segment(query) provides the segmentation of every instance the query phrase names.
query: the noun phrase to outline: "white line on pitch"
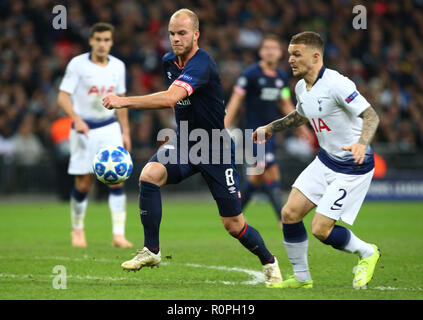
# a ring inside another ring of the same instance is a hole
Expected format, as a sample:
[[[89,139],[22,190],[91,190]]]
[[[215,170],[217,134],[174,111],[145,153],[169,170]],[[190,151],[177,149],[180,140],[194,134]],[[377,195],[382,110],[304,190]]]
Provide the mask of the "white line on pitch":
[[[182,265],[189,267],[211,269],[229,271],[244,272],[253,278],[249,280],[240,282],[217,280],[193,281],[194,280],[184,281],[186,283],[221,283],[227,285],[245,284],[246,285],[254,285],[265,282],[262,272],[254,270],[235,267],[217,266],[210,266],[198,264],[187,263]],[[38,256],[31,257],[36,260],[48,260],[71,261],[82,261],[105,262],[117,263],[117,259],[98,258],[90,257],[85,254],[82,258],[78,258],[57,256],[46,256],[42,257]],[[122,277],[118,278],[87,276],[77,276],[68,275],[68,277],[81,280],[91,280],[114,281],[130,280],[133,281],[146,281],[138,278],[130,278]],[[423,291],[423,289],[419,287],[415,288],[406,288],[386,286],[377,286],[368,288],[372,290],[391,291],[402,290],[419,291]],[[14,278],[12,277],[30,278],[34,275],[29,275],[9,274],[1,273],[0,277],[7,277]],[[169,262],[162,262],[161,265],[164,266],[169,265]],[[10,259],[10,257],[0,256],[0,259]],[[171,263],[176,265],[180,263]]]
[[[240,282],[217,280],[218,281],[205,280],[206,283],[214,283],[218,282],[228,285],[244,284],[247,285],[255,285],[264,282],[264,276],[262,272],[248,269],[234,267],[218,266],[209,266],[197,264],[186,263],[187,264],[182,264],[188,267],[201,268],[220,270],[229,271],[242,272],[247,274],[252,277],[252,279]],[[116,264],[117,260],[101,258],[95,258],[84,255],[83,258],[62,257],[58,256],[46,256],[42,257],[38,256],[31,257],[35,260],[48,260],[71,261],[82,261],[105,262],[112,262]],[[169,264],[168,262],[162,262],[161,265],[165,266]],[[134,279],[132,278],[118,278],[117,280]],[[0,260],[6,257],[0,256]],[[98,280],[109,280],[104,278]],[[174,264],[179,264],[177,263],[171,263]]]
[[[139,283],[153,282],[151,281],[145,279],[120,277],[101,277],[88,275],[84,276],[76,275],[67,275],[67,278],[79,280],[87,280],[110,281],[122,281],[129,280],[132,282],[141,282]],[[162,279],[167,281],[196,284],[201,284],[205,283],[214,284],[219,283],[227,285],[244,284],[258,284],[252,282],[255,280],[246,281],[237,283],[237,282],[224,281],[220,280],[206,280],[202,281],[198,280],[184,280],[166,279]],[[21,274],[0,273],[0,278],[9,278],[30,279],[34,280],[39,277],[48,279],[55,277],[55,275],[43,275]],[[408,291],[423,291],[423,289],[419,287],[417,288],[409,288],[376,286],[368,289],[372,290],[391,291],[403,290]],[[192,267],[206,268],[222,270],[229,271],[235,271],[248,270],[246,269],[234,268],[230,268],[219,266],[206,266],[200,265],[186,264]],[[236,270],[230,270],[232,269],[238,269]]]
[[[153,282],[153,280],[149,280],[137,278],[115,277],[101,277],[88,275],[84,276],[76,275],[71,275],[67,274],[67,279],[85,280],[106,281],[123,281],[128,280],[132,282],[136,282],[143,283]],[[0,273],[0,278],[24,279],[39,280],[44,280],[42,279],[49,280],[57,275],[44,275],[36,274],[38,275],[28,274],[18,274],[4,273]],[[220,284],[230,285],[241,284],[239,283],[220,280],[209,280],[207,279],[203,281],[201,280],[185,280],[165,279],[161,279],[163,280],[175,282],[194,284],[202,284],[206,283],[211,284],[222,283]]]

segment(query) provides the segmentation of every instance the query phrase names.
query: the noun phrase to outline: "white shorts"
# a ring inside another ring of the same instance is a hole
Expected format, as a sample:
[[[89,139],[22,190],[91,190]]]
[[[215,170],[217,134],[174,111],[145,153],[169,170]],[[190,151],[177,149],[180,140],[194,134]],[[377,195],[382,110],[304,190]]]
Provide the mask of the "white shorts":
[[[122,136],[120,124],[117,121],[102,127],[94,129],[90,129],[87,137],[83,134],[78,133],[73,129],[71,130],[70,137],[70,160],[68,170],[68,174],[73,175],[83,175],[93,173],[93,160],[96,153],[99,149],[110,145],[123,146]]]
[[[354,175],[339,173],[332,170],[326,166],[316,157],[314,161],[301,173],[294,183],[293,186],[303,193],[310,201],[317,205],[316,212],[335,220],[341,220],[351,225],[354,223],[368,190],[373,176],[374,169],[362,175]]]

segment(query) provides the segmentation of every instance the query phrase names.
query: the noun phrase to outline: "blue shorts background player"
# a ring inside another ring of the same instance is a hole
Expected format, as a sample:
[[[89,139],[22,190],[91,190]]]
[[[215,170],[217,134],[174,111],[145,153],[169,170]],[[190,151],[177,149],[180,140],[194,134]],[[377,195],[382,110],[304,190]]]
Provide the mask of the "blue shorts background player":
[[[212,158],[215,150],[209,145],[209,155],[204,155],[203,162],[194,163],[183,146],[187,143],[187,150],[194,146],[186,141],[188,137],[184,134],[183,126],[188,126],[188,130],[201,129],[208,133],[210,138],[213,129],[224,130],[224,111],[223,94],[219,74],[214,60],[203,50],[198,47],[199,23],[196,14],[186,8],[173,13],[169,23],[169,35],[173,52],[166,54],[163,58],[163,65],[169,86],[168,90],[149,95],[137,97],[121,97],[110,95],[103,99],[103,104],[107,109],[129,107],[145,109],[174,108],[178,131],[176,136],[163,146],[143,169],[140,178],[140,215],[144,230],[144,248],[132,259],[123,263],[122,267],[127,270],[138,270],[144,266],[158,266],[161,261],[159,238],[159,231],[162,214],[161,196],[160,187],[166,184],[177,183],[193,174],[200,173],[204,178],[217,204],[223,225],[230,234],[239,240],[241,244],[257,256],[262,262],[266,285],[280,283],[282,279],[276,258],[270,253],[258,231],[246,223],[241,210],[238,174],[234,165],[232,142],[228,136],[229,145],[222,145],[221,152],[229,149],[230,155],[228,163],[221,161],[217,164],[204,163]],[[160,163],[160,159],[172,160],[170,152],[177,152],[176,161]]]
[[[273,121],[283,114],[288,114],[295,109],[292,103],[287,74],[277,66],[283,54],[279,38],[275,35],[269,34],[264,37],[258,52],[260,61],[248,67],[240,77],[235,86],[231,97],[227,105],[227,111],[225,119],[225,127],[230,128],[236,125],[240,117],[241,108],[245,99],[245,128],[254,130],[263,125]],[[263,174],[257,175],[249,175],[242,189],[242,208],[244,209],[254,192],[260,189],[267,195],[273,207],[278,219],[280,227],[282,228],[281,215],[282,203],[281,178],[280,171],[275,158],[275,138],[274,136],[265,143],[265,169]],[[304,126],[297,129],[305,139],[310,139],[312,134],[308,128]],[[257,145],[253,144],[255,154]]]

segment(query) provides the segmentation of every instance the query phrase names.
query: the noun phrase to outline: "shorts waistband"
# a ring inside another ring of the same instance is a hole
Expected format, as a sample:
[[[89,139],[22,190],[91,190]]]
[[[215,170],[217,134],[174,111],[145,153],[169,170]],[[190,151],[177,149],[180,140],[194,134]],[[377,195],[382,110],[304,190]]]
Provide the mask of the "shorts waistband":
[[[374,164],[373,151],[371,154],[367,155],[364,161],[361,165],[354,163],[353,159],[346,161],[340,161],[333,158],[323,149],[321,147],[317,155],[321,162],[331,169],[336,172],[353,175],[359,175],[367,173],[374,169]]]
[[[94,129],[106,126],[107,125],[111,124],[117,121],[117,119],[113,117],[103,121],[95,121],[83,119],[84,121],[85,122],[86,122],[90,129]],[[74,123],[72,123],[72,128],[74,128]]]

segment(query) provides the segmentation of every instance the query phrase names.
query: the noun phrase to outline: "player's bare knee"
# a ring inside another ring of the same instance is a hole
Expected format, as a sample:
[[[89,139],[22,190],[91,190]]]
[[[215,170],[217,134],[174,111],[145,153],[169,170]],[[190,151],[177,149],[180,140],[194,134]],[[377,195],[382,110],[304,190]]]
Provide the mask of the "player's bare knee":
[[[327,239],[332,231],[333,228],[336,222],[336,221],[321,214],[317,212],[316,212],[313,218],[312,223],[312,233],[315,237],[321,241],[323,241]]]
[[[288,224],[296,223],[301,221],[301,219],[299,216],[298,212],[291,206],[287,204],[282,208],[282,222]]]
[[[225,225],[224,226],[228,233],[232,235],[232,236],[236,236],[239,232],[235,225],[233,223],[227,222],[223,224]]]
[[[81,184],[77,186],[76,189],[81,193],[88,193],[90,191],[90,187],[86,184]]]
[[[245,220],[241,217],[237,216],[238,217],[222,218],[222,220],[223,224],[228,233],[235,237],[241,232],[245,224]]]
[[[167,172],[165,167],[161,164],[157,162],[150,162],[144,167],[140,175],[140,177],[139,182],[144,181],[160,186],[164,185],[167,179]]]
[[[279,181],[280,179],[280,174],[279,167],[276,165],[278,164],[274,164],[267,168],[263,174],[263,177],[265,181]]]
[[[317,223],[312,223],[312,233],[318,240],[323,241],[327,239],[329,235],[331,230],[325,225]]]
[[[82,175],[80,176],[76,176],[75,181],[75,186],[78,191],[82,193],[88,193],[90,190],[92,183],[92,177],[89,175]]]
[[[252,175],[250,176],[249,176],[248,180],[251,184],[257,188],[261,186],[263,177],[262,175]]]

